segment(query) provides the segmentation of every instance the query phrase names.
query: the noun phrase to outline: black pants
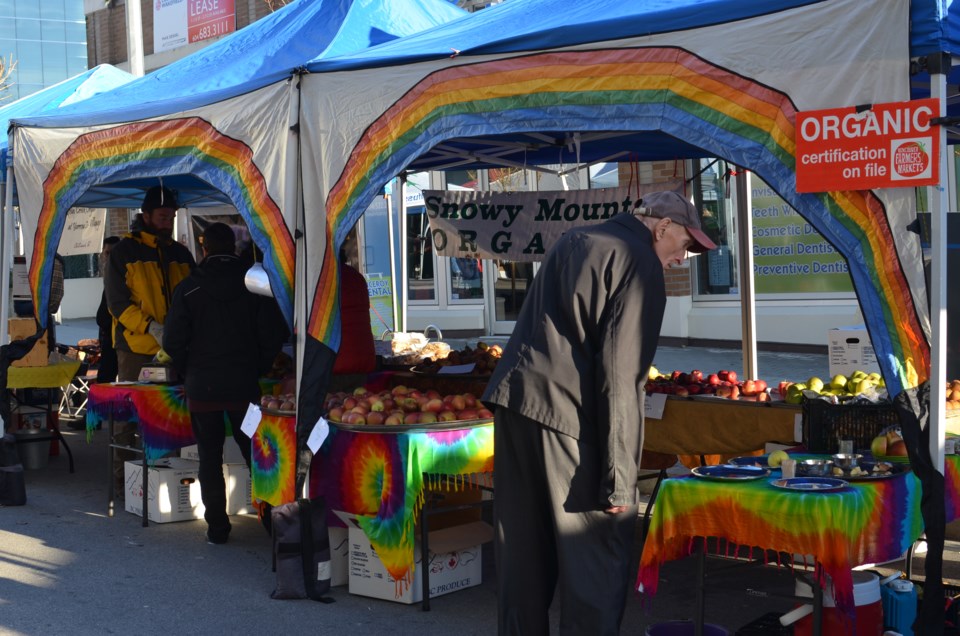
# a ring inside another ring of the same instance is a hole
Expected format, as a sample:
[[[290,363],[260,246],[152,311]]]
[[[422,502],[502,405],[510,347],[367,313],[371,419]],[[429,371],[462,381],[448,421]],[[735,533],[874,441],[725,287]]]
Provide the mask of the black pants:
[[[548,612],[556,592],[560,602],[560,635],[612,636],[618,633],[631,583],[628,579],[637,515],[636,504],[616,516],[599,510],[600,477],[597,447],[549,429],[536,422],[504,408],[497,408],[495,415],[495,439],[494,472],[498,486],[494,500],[496,532],[495,545],[498,587],[498,633],[502,636],[545,636],[550,633]]]
[[[226,489],[223,473],[223,448],[226,436],[225,430],[225,417],[229,418],[234,437],[249,469],[251,461],[251,439],[240,429],[246,410],[226,411],[191,412],[192,428],[197,441],[199,458],[199,477],[202,499],[205,509],[204,517],[208,525],[210,536],[216,540],[225,540],[232,528],[226,511]]]

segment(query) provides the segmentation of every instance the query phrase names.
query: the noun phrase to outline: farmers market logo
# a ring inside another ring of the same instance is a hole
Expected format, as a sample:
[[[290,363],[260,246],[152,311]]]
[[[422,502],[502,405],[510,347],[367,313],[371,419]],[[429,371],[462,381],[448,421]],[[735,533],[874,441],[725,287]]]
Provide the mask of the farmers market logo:
[[[929,139],[923,138],[919,139],[904,139],[892,141],[892,179],[913,179],[929,177],[930,172],[931,159],[929,152]]]

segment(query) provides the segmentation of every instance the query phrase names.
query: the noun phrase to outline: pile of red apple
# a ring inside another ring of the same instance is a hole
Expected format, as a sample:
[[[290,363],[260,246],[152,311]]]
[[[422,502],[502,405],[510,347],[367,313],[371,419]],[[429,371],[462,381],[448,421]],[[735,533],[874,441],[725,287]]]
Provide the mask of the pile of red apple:
[[[720,370],[706,376],[699,370],[693,370],[688,373],[676,370],[669,374],[661,374],[652,369],[645,388],[647,393],[663,393],[685,397],[692,395],[711,395],[722,398],[766,401],[770,400],[766,381],[757,379],[738,380],[736,371]]]
[[[285,411],[292,411],[296,410],[296,402],[294,393],[285,393],[277,395],[262,395],[260,404],[262,408]]]
[[[492,419],[493,415],[472,393],[442,395],[434,390],[422,391],[401,386],[396,386],[389,390],[370,392],[363,388],[357,388],[352,393],[340,392],[328,394],[325,403],[328,420],[353,425],[404,425]]]

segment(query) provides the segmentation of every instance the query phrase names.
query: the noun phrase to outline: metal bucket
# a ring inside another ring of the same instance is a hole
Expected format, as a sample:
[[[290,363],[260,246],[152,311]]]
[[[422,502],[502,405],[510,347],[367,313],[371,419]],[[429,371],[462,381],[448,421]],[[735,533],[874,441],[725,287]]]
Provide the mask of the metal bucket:
[[[49,431],[45,429],[23,429],[14,432],[17,442],[17,448],[23,468],[28,470],[45,468],[48,464],[50,451]],[[46,442],[36,440],[39,435],[44,436]]]

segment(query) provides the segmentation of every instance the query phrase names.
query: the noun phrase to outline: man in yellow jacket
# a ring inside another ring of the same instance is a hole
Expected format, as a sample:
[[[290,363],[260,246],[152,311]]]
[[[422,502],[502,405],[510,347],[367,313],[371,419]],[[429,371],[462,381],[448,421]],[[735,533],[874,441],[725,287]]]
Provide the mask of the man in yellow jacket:
[[[164,323],[175,287],[190,274],[196,263],[187,248],[173,240],[173,224],[179,205],[176,193],[162,186],[154,186],[147,191],[142,204],[142,225],[133,228],[111,249],[104,277],[104,291],[109,311],[112,317],[112,339],[117,355],[119,381],[138,381],[141,366],[150,362],[161,347]],[[137,454],[129,450],[114,448],[114,493],[124,496],[124,462],[136,458]],[[112,443],[137,448],[136,423],[126,422],[115,425]]]
[[[120,381],[137,381],[141,366],[150,362],[159,350],[163,332],[163,325],[175,287],[187,277],[195,266],[195,260],[187,248],[172,239],[173,224],[179,205],[175,192],[161,186],[154,186],[147,191],[142,206],[143,228],[127,234],[111,251],[104,283],[108,307],[113,319],[113,341],[117,352]]]

